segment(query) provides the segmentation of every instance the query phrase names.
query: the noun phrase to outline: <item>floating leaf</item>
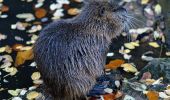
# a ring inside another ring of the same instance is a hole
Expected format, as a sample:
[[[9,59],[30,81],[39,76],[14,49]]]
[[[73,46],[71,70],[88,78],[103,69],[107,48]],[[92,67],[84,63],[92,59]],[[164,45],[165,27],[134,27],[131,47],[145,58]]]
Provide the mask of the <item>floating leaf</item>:
[[[0,53],[6,52],[5,51],[6,47],[0,47]]]
[[[170,98],[170,95],[169,97],[166,93],[162,92],[159,92],[159,97],[163,98],[164,99]]]
[[[170,52],[166,52],[166,56],[170,56]]]
[[[120,59],[115,59],[117,60],[110,61],[109,64],[107,64],[105,68],[108,69],[118,69],[116,68],[120,67],[121,64],[125,63],[125,61]]]
[[[32,80],[36,80],[40,79],[41,76],[39,72],[34,72],[31,76]]]
[[[147,4],[149,1],[150,0],[141,0],[141,4]]]
[[[15,66],[18,66],[22,64],[27,60],[29,60],[33,59],[33,52],[31,48],[30,50],[24,51],[20,51],[18,52],[16,57]]]
[[[135,49],[135,46],[133,44],[129,43],[125,43],[124,46],[129,49]]]
[[[107,56],[109,57],[114,56],[114,53],[108,53]]]
[[[41,8],[37,9],[36,8],[35,16],[38,18],[42,18],[46,16],[47,12],[45,9]]]
[[[159,100],[159,93],[155,91],[148,91],[146,95],[147,95],[148,100]]]
[[[155,7],[155,9],[154,9],[156,14],[158,15],[161,14],[162,9],[160,5],[161,4],[157,4]]]
[[[158,43],[156,42],[150,42],[149,45],[155,48],[159,48],[160,47]]]
[[[143,81],[146,83],[144,84],[151,85],[157,80],[153,79],[147,79]]]
[[[107,93],[112,93],[114,91],[112,89],[108,88],[107,88],[103,90]]]
[[[21,89],[18,89],[14,90],[8,90],[8,93],[12,95],[12,96],[16,96],[20,93]]]
[[[152,76],[150,72],[146,72],[144,73],[143,74],[143,75],[141,79],[142,80],[151,79],[151,75]]]
[[[79,9],[75,8],[71,8],[68,10],[68,14],[71,15],[76,15],[81,11]]]
[[[165,93],[169,96],[170,96],[170,89],[166,90],[165,89]]]
[[[25,47],[21,44],[14,44],[12,47],[13,50],[16,51],[21,51],[20,48]]]
[[[3,12],[5,12],[9,11],[9,7],[4,5],[3,5],[0,10]]]
[[[135,66],[129,63],[124,63],[126,64],[122,64],[121,67],[123,67],[123,70],[127,72],[130,72],[135,73],[139,71],[134,67]]]
[[[124,99],[122,100],[135,100],[135,98],[129,95],[125,95]]]
[[[121,96],[122,98],[123,93],[119,91],[118,90],[115,96],[116,99],[120,98]]]
[[[39,92],[33,91],[29,93],[28,93],[26,97],[28,100],[32,100],[36,98],[41,94],[37,93]]]
[[[104,100],[115,100],[116,98],[115,99],[115,94],[107,94],[103,96],[104,98]]]

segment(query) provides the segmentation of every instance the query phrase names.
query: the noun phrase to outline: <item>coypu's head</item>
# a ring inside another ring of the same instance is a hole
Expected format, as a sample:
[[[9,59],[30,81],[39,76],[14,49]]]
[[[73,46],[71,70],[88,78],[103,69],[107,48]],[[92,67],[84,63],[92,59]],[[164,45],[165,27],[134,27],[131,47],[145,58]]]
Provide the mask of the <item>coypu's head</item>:
[[[118,36],[123,31],[127,31],[129,27],[130,22],[132,17],[127,13],[126,9],[119,5],[118,4],[115,0],[84,0],[85,4],[85,6],[82,12],[82,13],[86,14],[84,19],[92,19],[96,21],[96,24],[100,25],[101,27],[105,27],[106,25],[107,29],[105,30],[109,31],[110,34],[111,32],[112,38]],[[91,16],[90,17],[90,18],[87,17]]]

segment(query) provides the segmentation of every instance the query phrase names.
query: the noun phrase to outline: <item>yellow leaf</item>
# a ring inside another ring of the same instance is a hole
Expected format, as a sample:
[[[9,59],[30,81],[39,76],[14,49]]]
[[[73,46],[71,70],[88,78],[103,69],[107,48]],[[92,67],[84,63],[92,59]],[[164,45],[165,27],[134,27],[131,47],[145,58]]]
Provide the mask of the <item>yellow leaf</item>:
[[[18,89],[14,90],[8,90],[8,93],[12,95],[13,96],[17,96],[21,90],[22,89]]]
[[[129,49],[136,49],[134,48],[139,46],[139,41],[134,41],[136,42],[125,43],[124,46]]]
[[[150,42],[149,45],[155,48],[159,48],[160,47],[158,43],[156,42]]]
[[[141,4],[147,4],[149,1],[150,0],[141,0]]]
[[[154,9],[156,14],[158,15],[161,14],[162,9],[160,5],[158,3],[155,7],[155,9]]]
[[[36,80],[40,79],[41,76],[39,72],[34,72],[31,76],[32,80]]]
[[[39,92],[33,91],[29,93],[28,93],[26,97],[28,100],[32,100],[36,98],[41,94],[37,93]]]
[[[127,63],[123,64],[120,66],[124,68],[122,69],[127,72],[130,72],[135,73],[139,71],[131,64]]]
[[[30,50],[24,51],[19,51],[17,54],[15,62],[15,66],[18,66],[22,64],[27,60],[29,60],[33,59],[33,52],[31,48]]]
[[[0,53],[1,53],[5,52],[6,48],[7,47],[1,47],[0,49]]]

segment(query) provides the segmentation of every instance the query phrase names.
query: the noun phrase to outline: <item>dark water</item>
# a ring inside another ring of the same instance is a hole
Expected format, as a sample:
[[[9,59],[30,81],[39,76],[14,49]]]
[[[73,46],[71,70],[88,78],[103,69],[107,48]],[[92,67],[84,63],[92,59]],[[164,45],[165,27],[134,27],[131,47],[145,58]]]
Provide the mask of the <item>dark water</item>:
[[[170,50],[170,0],[159,0],[160,3],[162,7],[164,16],[165,16],[166,28],[166,32],[165,30],[167,39],[168,46],[169,52]]]

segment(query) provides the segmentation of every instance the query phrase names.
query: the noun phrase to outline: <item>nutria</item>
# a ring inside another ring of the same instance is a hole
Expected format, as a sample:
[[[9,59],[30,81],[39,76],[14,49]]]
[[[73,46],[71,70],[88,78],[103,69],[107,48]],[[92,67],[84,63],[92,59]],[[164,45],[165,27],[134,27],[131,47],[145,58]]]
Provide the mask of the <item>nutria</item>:
[[[127,12],[124,8],[120,6],[112,0],[85,0],[85,5],[81,13],[75,17],[70,19],[63,19],[53,22],[43,29],[40,34],[39,37],[34,46],[34,54],[36,63],[44,81],[44,83],[47,88],[47,92],[56,100],[82,100],[93,86],[96,82],[96,78],[102,75],[105,63],[106,57],[111,40],[117,36],[128,27],[128,24],[130,19]]]

